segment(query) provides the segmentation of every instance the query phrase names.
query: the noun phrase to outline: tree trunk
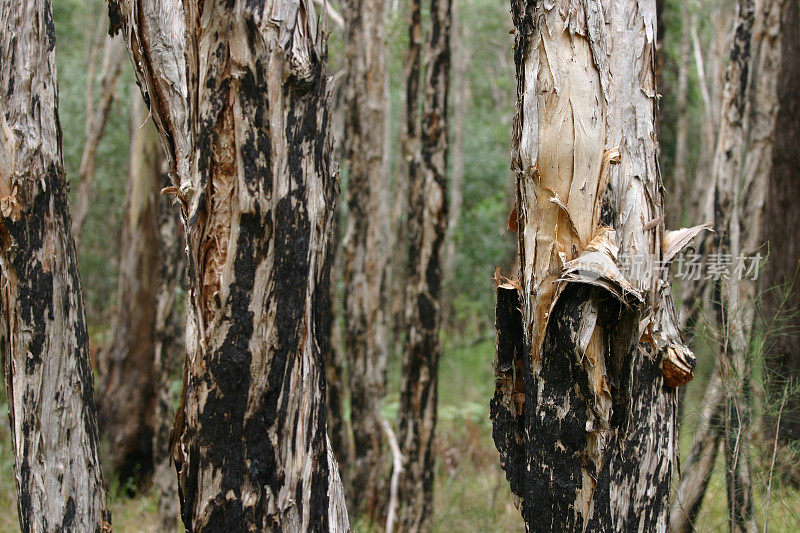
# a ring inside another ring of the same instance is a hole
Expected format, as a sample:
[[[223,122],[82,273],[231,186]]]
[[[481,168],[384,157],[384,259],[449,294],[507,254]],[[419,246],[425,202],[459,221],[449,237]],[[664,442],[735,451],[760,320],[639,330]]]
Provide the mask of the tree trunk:
[[[689,27],[691,19],[688,2],[682,2],[681,32],[679,53],[678,82],[676,100],[677,122],[676,147],[673,171],[671,173],[671,180],[667,187],[668,198],[671,200],[667,212],[667,221],[679,225],[682,221],[682,207],[685,199],[683,193],[687,183],[687,157],[688,113],[688,79],[690,60],[690,37]]]
[[[384,90],[386,81],[385,0],[347,0],[344,4],[347,78],[345,88],[344,160],[348,178],[347,185],[348,218],[344,244],[344,301],[345,351],[348,363],[353,435],[355,457],[350,482],[350,500],[353,511],[374,523],[380,523],[385,503],[380,501],[386,490],[386,483],[380,403],[385,393],[387,352],[384,290],[387,262],[386,243],[388,214],[382,212],[381,196],[387,185],[386,160]]]
[[[109,440],[108,458],[123,480],[134,476],[140,484],[152,477],[159,493],[159,509],[164,529],[175,529],[178,514],[174,475],[170,464],[169,437],[174,416],[170,391],[171,376],[179,353],[183,348],[181,340],[183,329],[176,307],[176,290],[183,273],[184,264],[177,213],[160,194],[162,187],[169,185],[164,154],[156,132],[138,93],[133,100],[131,154],[126,195],[126,209],[123,227],[118,288],[118,308],[112,335],[112,342],[100,360],[99,416],[101,429]]]
[[[98,439],[85,316],[68,203],[68,190],[63,169],[56,72],[55,37],[51,4],[48,0],[0,1],[0,49],[2,69],[0,73],[0,112],[0,293],[2,305],[2,348],[14,455],[19,518],[21,531],[111,531],[98,455]]]
[[[714,182],[714,215],[717,232],[714,239],[708,239],[705,245],[708,259],[730,257],[732,270],[742,254],[753,254],[760,245],[760,231],[764,199],[772,156],[778,106],[779,24],[782,0],[768,0],[760,3],[757,14],[750,2],[740,4],[721,103],[721,121],[712,178]],[[693,451],[684,466],[671,516],[671,528],[676,531],[689,531],[701,505],[708,479],[714,466],[714,460],[694,452],[704,446],[711,450],[712,443],[724,439],[726,455],[730,530],[755,530],[750,482],[749,451],[749,370],[753,362],[746,360],[754,316],[754,284],[745,278],[703,283],[713,287],[717,322],[722,340],[721,354],[705,394],[701,421],[695,433]]]
[[[189,278],[187,354],[182,395],[173,435],[183,522],[189,531],[349,530],[339,476],[326,434],[325,376],[328,282],[333,208],[338,185],[331,168],[324,30],[309,0],[206,2],[166,0],[135,2],[124,0],[110,4],[112,28],[123,27],[136,73],[170,159],[173,185],[167,189],[181,204],[187,242]]]
[[[72,229],[77,248],[80,242],[83,226],[89,209],[91,193],[96,171],[96,159],[97,151],[110,115],[116,92],[116,88],[125,56],[125,46],[121,38],[108,36],[104,39],[102,68],[100,80],[100,98],[96,105],[93,100],[94,86],[93,74],[95,69],[93,63],[89,68],[89,90],[87,90],[87,108],[86,137],[82,154],[79,174],[78,191],[75,199]]]
[[[450,67],[450,39],[452,0],[430,0],[431,27],[426,46],[425,65],[425,92],[421,129],[420,170],[410,173],[408,196],[408,285],[406,296],[407,337],[402,366],[402,377],[398,427],[398,439],[405,462],[399,481],[398,496],[399,503],[398,530],[406,532],[429,530],[432,511],[434,468],[434,431],[436,420],[438,367],[441,348],[439,337],[441,318],[440,308],[442,251],[447,228],[447,200],[448,102]]]
[[[796,315],[791,315],[788,310],[800,308],[800,296],[798,271],[800,258],[800,241],[797,230],[800,225],[800,215],[797,208],[800,197],[800,52],[798,48],[798,2],[784,1],[781,15],[778,42],[780,51],[777,97],[779,103],[770,172],[768,178],[765,212],[761,236],[763,241],[769,243],[769,259],[761,282],[764,288],[773,288],[765,296],[765,312],[768,323],[783,324],[783,332],[773,336],[766,356],[767,390],[772,407],[767,416],[769,431],[773,436],[777,425],[777,411],[784,395],[784,387],[790,390],[779,428],[779,438],[787,443],[800,442],[800,396],[795,389],[800,381],[800,324]],[[787,466],[784,472],[799,481],[796,464]]]
[[[101,432],[108,437],[109,447],[106,453],[110,464],[123,480],[136,476],[140,483],[151,475],[153,466],[152,446],[157,398],[158,375],[154,363],[154,350],[156,338],[155,317],[162,257],[159,248],[159,202],[163,153],[153,126],[145,123],[147,116],[137,94],[131,119],[132,137],[118,281],[117,311],[112,333],[112,342],[99,359],[98,416]]]
[[[469,26],[462,23],[460,15],[461,7],[457,0],[453,5],[453,82],[454,90],[453,94],[452,161],[452,170],[449,190],[450,194],[446,244],[443,264],[444,284],[445,289],[442,310],[443,315],[442,322],[444,328],[450,325],[454,318],[454,292],[451,286],[455,279],[456,259],[456,233],[460,219],[463,202],[464,160],[464,141],[466,130],[466,116],[471,97],[469,73],[471,61],[471,50],[463,44],[471,41]]]
[[[410,183],[419,180],[420,166],[420,136],[419,113],[422,36],[422,27],[421,0],[410,0],[409,9],[408,47],[404,60],[404,72],[403,111],[399,143],[400,147],[400,171],[396,172],[392,210],[392,237],[395,250],[407,250],[409,245],[408,241],[409,207]],[[393,318],[392,345],[404,347],[403,343],[407,332],[407,293],[409,285],[408,274],[415,268],[410,259],[406,257],[392,262],[391,275],[391,301]]]
[[[514,0],[511,5],[516,29],[515,55],[519,99],[512,146],[512,168],[517,176],[520,282],[498,280],[496,390],[492,403],[493,435],[512,490],[520,499],[527,530],[664,531],[667,526],[671,482],[677,451],[674,388],[692,378],[695,356],[682,344],[664,267],[701,227],[666,233],[663,222],[662,186],[656,161],[654,56],[656,14],[654,1],[604,2],[590,8],[581,2],[563,2],[554,7],[534,1]]]

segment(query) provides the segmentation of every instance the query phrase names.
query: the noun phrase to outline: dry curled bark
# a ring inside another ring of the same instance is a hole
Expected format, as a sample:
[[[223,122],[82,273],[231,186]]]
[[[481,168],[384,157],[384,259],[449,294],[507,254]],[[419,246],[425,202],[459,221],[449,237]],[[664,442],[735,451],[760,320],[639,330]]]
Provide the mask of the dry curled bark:
[[[74,243],[71,236],[67,186],[63,169],[55,52],[55,29],[49,0],[7,0],[0,3],[0,65],[0,230],[0,300],[2,304],[2,347],[14,457],[19,519],[22,531],[109,531],[110,521],[98,456],[98,439],[84,309]]]
[[[656,16],[654,0],[550,3],[527,0],[513,0],[518,101],[512,148],[512,169],[516,173],[520,264],[520,282],[498,280],[496,391],[492,403],[493,435],[513,493],[520,498],[527,530],[665,530],[677,444],[674,387],[692,379],[694,358],[680,337],[665,266],[701,227],[665,232],[661,181],[656,160],[654,52]]]
[[[388,185],[385,161],[388,156],[384,130],[387,119],[384,101],[384,88],[386,81],[385,0],[348,0],[344,2],[346,54],[346,79],[344,89],[344,165],[347,171],[347,196],[348,214],[344,245],[344,301],[345,351],[348,363],[354,450],[354,459],[349,479],[351,509],[375,523],[380,523],[383,512],[381,499],[386,491],[384,444],[380,403],[384,395],[387,355],[385,287],[388,254],[386,248],[388,213],[383,212],[381,198]]]
[[[170,160],[173,185],[165,190],[180,202],[187,242],[189,281],[187,352],[182,395],[173,435],[183,522],[189,531],[349,530],[339,475],[326,434],[325,371],[328,280],[333,207],[338,185],[331,168],[325,35],[310,0],[232,1],[123,0],[109,4],[113,27],[122,27],[137,76]]]
[[[408,281],[405,304],[407,336],[402,366],[402,378],[398,425],[398,439],[404,459],[404,469],[400,475],[398,489],[398,530],[411,532],[429,530],[432,510],[434,465],[433,447],[436,418],[438,366],[441,349],[439,338],[441,319],[441,264],[447,225],[448,96],[450,69],[450,37],[452,0],[430,0],[431,26],[425,49],[425,96],[423,104],[419,161],[420,169],[409,174],[407,239]]]

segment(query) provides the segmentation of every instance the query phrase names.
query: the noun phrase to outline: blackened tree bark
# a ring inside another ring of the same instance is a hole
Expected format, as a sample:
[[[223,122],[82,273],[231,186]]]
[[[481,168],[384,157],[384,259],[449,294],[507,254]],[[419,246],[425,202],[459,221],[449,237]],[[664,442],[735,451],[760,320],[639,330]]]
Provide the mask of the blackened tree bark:
[[[388,254],[386,247],[388,213],[383,212],[381,199],[388,184],[385,161],[387,153],[384,131],[387,118],[384,93],[386,80],[385,0],[348,0],[343,4],[345,23],[346,59],[344,146],[344,164],[347,171],[347,199],[348,209],[347,228],[344,240],[344,299],[345,351],[348,363],[354,450],[354,462],[349,483],[351,508],[376,524],[381,521],[381,498],[386,494],[387,478],[384,474],[385,467],[380,402],[384,395],[387,356],[385,286]]]
[[[498,279],[496,390],[492,403],[493,435],[512,490],[520,499],[527,530],[666,531],[671,482],[677,451],[675,387],[691,379],[695,358],[681,340],[664,266],[700,228],[669,232],[664,230],[661,181],[656,159],[655,104],[656,92],[654,67],[656,11],[655,0],[551,3],[515,0],[510,3],[516,28],[515,59],[517,70],[518,104],[512,146],[512,169],[516,172],[520,263],[520,281]]]
[[[771,170],[769,174],[761,239],[769,244],[769,258],[762,281],[764,287],[774,289],[765,295],[765,312],[768,323],[781,311],[790,322],[783,327],[784,333],[777,335],[766,356],[766,364],[769,375],[767,382],[770,400],[773,405],[767,418],[770,431],[773,435],[777,424],[777,411],[784,395],[784,388],[790,391],[800,383],[800,323],[786,311],[800,308],[798,265],[800,258],[800,241],[797,230],[800,225],[800,214],[796,206],[800,199],[800,52],[798,48],[798,3],[786,0],[780,18],[779,40],[780,52],[778,95],[779,109],[775,126],[774,147]],[[780,425],[779,438],[787,442],[800,442],[800,397],[795,391],[787,396]],[[796,465],[786,469],[786,473],[795,476],[795,482],[799,481]]]
[[[425,49],[425,89],[421,123],[420,170],[409,173],[408,206],[408,284],[405,303],[407,336],[402,366],[402,377],[398,427],[398,441],[405,460],[398,487],[398,530],[412,532],[429,530],[431,521],[435,459],[433,454],[434,431],[436,419],[438,367],[441,350],[439,335],[441,320],[441,264],[447,227],[447,203],[448,101],[450,70],[450,35],[452,16],[452,0],[430,0],[431,25]]]
[[[392,237],[395,250],[408,250],[408,211],[409,187],[411,182],[419,179],[420,165],[420,126],[419,122],[421,57],[422,45],[422,23],[421,0],[410,0],[409,7],[408,47],[404,60],[404,71],[403,110],[399,143],[400,147],[400,162],[394,185],[394,200],[392,206]],[[402,346],[407,332],[406,321],[406,292],[408,285],[408,274],[412,267],[407,258],[393,261],[391,267],[392,343],[393,347]]]
[[[111,530],[98,455],[98,438],[85,316],[68,203],[68,191],[63,169],[55,52],[55,34],[51,4],[48,0],[0,1],[0,92],[0,300],[2,304],[2,347],[15,465],[19,520],[22,531],[46,531],[65,530],[98,531]]]
[[[178,473],[182,520],[189,531],[348,530],[349,526],[338,472],[326,434],[325,375],[327,300],[332,216],[338,184],[331,170],[325,36],[310,0],[236,1],[231,2],[159,0],[133,2],[124,0],[109,4],[113,28],[122,27],[134,67],[169,158],[173,185],[165,190],[180,201],[187,242],[189,281],[187,352],[181,403],[175,422],[173,455]]]

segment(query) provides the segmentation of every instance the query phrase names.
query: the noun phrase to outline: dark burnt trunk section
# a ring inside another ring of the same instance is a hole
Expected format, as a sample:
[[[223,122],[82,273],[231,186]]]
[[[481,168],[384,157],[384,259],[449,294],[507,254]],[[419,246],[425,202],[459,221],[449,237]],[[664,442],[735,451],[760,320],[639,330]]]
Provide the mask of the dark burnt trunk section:
[[[767,388],[769,403],[765,424],[768,435],[774,436],[778,423],[778,413],[784,403],[780,424],[779,438],[785,444],[800,443],[800,393],[795,389],[800,381],[800,322],[796,316],[800,305],[800,274],[800,237],[796,229],[800,226],[800,112],[800,51],[798,47],[799,8],[797,2],[785,1],[780,22],[780,81],[777,85],[779,108],[776,119],[772,165],[768,180],[761,239],[769,245],[769,257],[761,283],[766,290],[764,306],[766,322],[783,330],[767,339],[768,351],[766,355]],[[785,464],[782,469],[796,484],[800,484],[800,478],[795,465]]]
[[[452,16],[452,0],[430,0],[431,25],[426,47],[425,64],[426,68],[425,91],[421,129],[420,172],[410,176],[408,196],[409,218],[407,226],[409,278],[406,303],[407,337],[402,367],[403,373],[398,428],[398,439],[405,462],[405,470],[400,477],[398,495],[400,504],[398,526],[399,530],[412,532],[429,530],[431,519],[435,462],[433,450],[437,403],[438,364],[441,352],[439,337],[440,324],[441,268],[443,245],[447,229],[448,100],[450,67],[450,35]]]

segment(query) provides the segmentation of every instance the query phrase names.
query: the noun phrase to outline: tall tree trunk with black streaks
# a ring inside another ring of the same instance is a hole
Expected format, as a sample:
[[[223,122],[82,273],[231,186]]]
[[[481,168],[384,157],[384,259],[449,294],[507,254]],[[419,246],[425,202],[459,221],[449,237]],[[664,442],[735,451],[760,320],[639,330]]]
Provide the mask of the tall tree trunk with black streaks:
[[[136,475],[150,476],[153,466],[152,445],[157,379],[154,363],[156,301],[158,296],[158,277],[162,258],[159,249],[159,207],[163,153],[153,126],[145,123],[147,117],[140,96],[136,95],[131,120],[132,138],[121,243],[120,266],[118,280],[117,313],[114,321],[110,346],[101,352],[99,359],[98,418],[101,431],[108,439],[107,460],[123,480]]]
[[[398,425],[398,440],[405,463],[399,481],[398,530],[412,532],[430,530],[435,460],[433,450],[437,403],[438,367],[441,350],[439,335],[441,320],[441,267],[444,241],[447,229],[447,203],[448,101],[450,66],[450,39],[452,0],[430,0],[431,25],[425,49],[425,94],[422,113],[419,170],[410,175],[408,194],[408,286],[406,292],[406,317],[407,337],[402,366],[402,378]]]
[[[325,373],[328,282],[333,208],[338,187],[331,163],[324,26],[319,24],[311,0],[233,1],[122,0],[109,4],[113,28],[123,28],[137,76],[170,159],[172,186],[166,189],[180,201],[187,242],[189,281],[187,352],[183,388],[173,436],[182,518],[188,531],[349,530],[341,483],[326,432]]]
[[[391,219],[393,224],[392,230],[393,250],[408,250],[409,196],[410,183],[419,179],[420,167],[420,136],[419,113],[422,37],[422,15],[421,0],[410,0],[409,7],[408,48],[404,59],[403,80],[404,84],[403,97],[403,108],[399,138],[400,153],[398,169],[395,180]],[[391,267],[392,343],[393,347],[402,347],[407,331],[406,327],[408,274],[414,268],[408,257],[393,260]]]
[[[55,51],[55,33],[51,4],[48,0],[5,0],[0,3],[0,132],[0,289],[2,345],[14,457],[19,519],[21,531],[109,531],[110,521],[98,455],[98,437],[84,308],[68,203],[68,190],[63,167]]]
[[[386,483],[380,403],[385,393],[385,382],[387,353],[384,287],[388,256],[385,244],[389,229],[384,227],[389,218],[381,210],[383,190],[388,186],[385,162],[387,151],[384,132],[386,119],[384,100],[386,77],[385,0],[347,0],[344,4],[346,55],[346,78],[344,90],[344,164],[347,170],[347,193],[348,215],[344,246],[344,299],[345,351],[348,363],[354,450],[354,461],[349,480],[351,508],[359,515],[365,515],[370,522],[381,523],[382,505],[380,498],[386,493]]]
[[[555,5],[530,0],[513,0],[518,100],[512,147],[512,169],[516,172],[520,263],[520,281],[498,279],[496,391],[491,405],[493,436],[512,490],[520,499],[527,530],[664,531],[667,526],[671,483],[677,451],[675,387],[691,380],[695,359],[680,338],[665,266],[701,227],[665,232],[661,181],[656,160],[655,103],[655,1],[562,2]]]
[[[774,434],[777,424],[777,409],[782,400],[785,386],[790,391],[780,424],[779,438],[786,442],[800,443],[800,395],[796,391],[800,378],[800,325],[795,317],[785,311],[800,308],[800,264],[800,241],[797,230],[800,225],[799,211],[797,207],[800,197],[800,53],[798,45],[798,2],[785,0],[780,18],[779,35],[780,56],[777,97],[780,106],[775,127],[774,148],[768,180],[765,210],[761,235],[764,242],[769,243],[769,260],[766,266],[762,283],[765,288],[782,287],[765,295],[765,314],[769,323],[780,312],[789,323],[784,325],[784,333],[778,335],[766,356],[766,367],[769,374],[768,393],[773,407],[767,418],[770,433]],[[794,477],[795,483],[800,483],[800,476],[795,465],[787,464],[784,473]],[[788,296],[783,303],[783,295]]]

